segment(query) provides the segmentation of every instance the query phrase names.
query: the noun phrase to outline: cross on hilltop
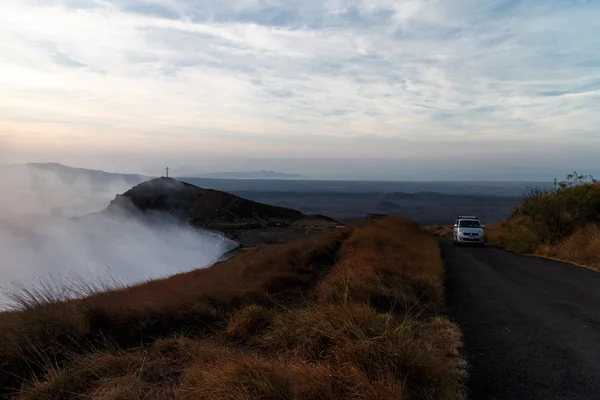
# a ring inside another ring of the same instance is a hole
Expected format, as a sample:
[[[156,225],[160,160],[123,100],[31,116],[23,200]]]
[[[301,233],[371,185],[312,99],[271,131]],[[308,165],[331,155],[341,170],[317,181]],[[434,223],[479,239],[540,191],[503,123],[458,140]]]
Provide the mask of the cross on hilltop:
[[[170,168],[168,166],[165,168],[166,174],[166,178],[170,177],[169,176],[169,172]]]

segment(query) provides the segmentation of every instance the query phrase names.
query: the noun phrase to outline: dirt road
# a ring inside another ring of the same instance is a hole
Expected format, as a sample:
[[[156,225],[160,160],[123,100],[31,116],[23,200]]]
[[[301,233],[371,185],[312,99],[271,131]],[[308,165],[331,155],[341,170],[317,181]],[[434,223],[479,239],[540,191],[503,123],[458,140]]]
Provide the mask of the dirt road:
[[[454,247],[450,244],[442,243],[442,253],[448,265],[447,278],[447,296],[449,312],[462,327],[465,345],[464,353],[471,366],[469,385],[471,399],[600,399],[600,273],[556,261],[518,255],[495,248]]]

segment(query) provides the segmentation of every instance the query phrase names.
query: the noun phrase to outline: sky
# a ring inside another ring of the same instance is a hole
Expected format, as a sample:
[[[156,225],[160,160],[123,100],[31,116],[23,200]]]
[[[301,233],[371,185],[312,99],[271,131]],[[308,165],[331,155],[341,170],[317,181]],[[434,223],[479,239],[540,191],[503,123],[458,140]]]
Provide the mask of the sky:
[[[157,174],[166,166],[201,172],[271,170],[301,174],[315,178],[426,180],[548,180],[574,170],[600,175],[600,1],[358,0],[3,0],[0,4],[0,164],[47,161],[108,171]]]

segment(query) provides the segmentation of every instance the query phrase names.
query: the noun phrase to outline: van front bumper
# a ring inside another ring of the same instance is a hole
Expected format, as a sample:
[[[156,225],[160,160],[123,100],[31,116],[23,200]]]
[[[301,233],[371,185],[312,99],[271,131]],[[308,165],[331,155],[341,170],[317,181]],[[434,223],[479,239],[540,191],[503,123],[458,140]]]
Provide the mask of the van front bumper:
[[[484,243],[484,237],[482,236],[478,236],[480,237],[458,237],[456,240],[457,242],[462,243],[475,243],[477,244]]]

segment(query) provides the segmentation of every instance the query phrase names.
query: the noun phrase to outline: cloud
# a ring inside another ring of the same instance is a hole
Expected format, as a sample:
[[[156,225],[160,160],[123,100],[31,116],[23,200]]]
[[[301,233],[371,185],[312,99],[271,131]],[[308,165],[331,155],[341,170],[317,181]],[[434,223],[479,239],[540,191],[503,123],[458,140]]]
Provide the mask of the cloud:
[[[204,154],[223,151],[217,132],[231,132],[242,144],[252,137],[256,147],[265,147],[275,138],[294,138],[317,142],[319,136],[335,136],[344,144],[354,137],[373,135],[426,143],[470,140],[482,143],[505,140],[533,143],[570,141],[599,148],[600,104],[600,33],[595,16],[600,12],[600,4],[506,0],[478,1],[392,0],[314,1],[236,0],[225,2],[180,0],[8,1],[0,5],[0,32],[6,39],[0,45],[0,113],[13,125],[22,145],[44,138],[43,133],[28,134],[37,123],[54,125],[46,134],[61,143],[75,131],[83,132],[80,147],[124,145],[145,140],[159,150],[170,139],[182,149],[193,147]],[[228,144],[242,150],[244,145]]]

